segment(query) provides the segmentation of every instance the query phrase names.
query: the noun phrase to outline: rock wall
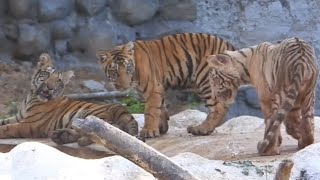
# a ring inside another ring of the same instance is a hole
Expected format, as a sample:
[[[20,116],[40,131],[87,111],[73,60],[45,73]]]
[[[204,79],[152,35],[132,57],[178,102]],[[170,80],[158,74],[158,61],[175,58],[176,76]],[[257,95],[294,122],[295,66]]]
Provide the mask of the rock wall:
[[[230,41],[237,47],[247,47],[265,41],[274,42],[288,37],[297,36],[306,40],[314,46],[319,56],[320,50],[320,28],[319,17],[320,1],[312,0],[297,0],[293,1],[285,0],[217,0],[213,1],[205,0],[84,0],[52,0],[48,1],[32,0],[0,0],[0,59],[10,63],[12,59],[19,60],[34,60],[42,51],[48,51],[56,58],[60,66],[66,68],[81,68],[96,67],[95,51],[100,48],[107,49],[115,45],[124,43],[130,40],[155,38],[165,34],[180,32],[204,32],[218,35]],[[246,87],[241,89],[235,104],[229,113],[229,117],[245,114],[261,116],[254,89]],[[316,114],[320,114],[317,107]],[[316,105],[320,108],[320,102]],[[319,86],[317,91],[319,95]]]

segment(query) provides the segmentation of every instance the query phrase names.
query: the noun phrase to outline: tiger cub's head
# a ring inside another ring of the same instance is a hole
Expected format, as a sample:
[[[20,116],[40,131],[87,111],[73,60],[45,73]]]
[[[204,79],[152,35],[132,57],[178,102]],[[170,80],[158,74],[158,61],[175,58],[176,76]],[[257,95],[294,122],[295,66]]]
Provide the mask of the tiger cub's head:
[[[34,74],[32,77],[31,84],[31,91],[37,95],[37,98],[41,101],[46,102],[52,99],[54,99],[61,96],[63,92],[65,85],[69,82],[70,78],[74,75],[73,71],[61,72],[57,72],[53,67],[52,60],[50,56],[45,53],[40,55],[38,64]]]
[[[207,60],[209,68],[209,78],[211,89],[212,95],[217,101],[222,102],[226,104],[231,104],[233,103],[238,90],[238,88],[240,85],[240,78],[241,80],[240,74],[237,70],[236,66],[234,65],[232,60],[231,57],[221,54],[217,54],[219,55],[211,55],[207,57]]]
[[[124,90],[129,88],[132,84],[132,79],[134,75],[135,70],[134,51],[134,44],[133,42],[129,42],[126,44],[114,47],[112,49],[108,50],[104,50],[98,51],[96,55],[99,60],[98,61],[104,70],[106,76],[108,81],[114,84],[115,88],[119,90]]]

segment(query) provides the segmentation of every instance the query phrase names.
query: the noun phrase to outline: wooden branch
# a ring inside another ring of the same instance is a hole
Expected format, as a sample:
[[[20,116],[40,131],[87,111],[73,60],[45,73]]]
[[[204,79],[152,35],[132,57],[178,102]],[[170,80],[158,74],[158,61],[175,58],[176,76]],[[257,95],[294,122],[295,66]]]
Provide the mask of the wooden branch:
[[[86,93],[80,93],[70,94],[64,95],[67,97],[71,99],[79,100],[92,99],[105,99],[112,98],[127,97],[130,91],[131,90],[126,90],[128,91],[116,91],[104,92]],[[188,93],[195,93],[198,91],[195,89],[180,89],[178,90],[172,90],[172,91]],[[137,94],[137,92],[136,92],[133,94]]]
[[[93,116],[90,116],[85,119],[75,118],[72,123],[72,127],[78,131],[78,132],[96,142],[103,145],[112,151],[124,157],[147,171],[159,179],[189,180],[193,180],[197,178],[176,164],[167,157],[141,141],[135,137],[132,136],[122,131],[121,130],[98,118]]]
[[[86,99],[96,99],[111,98],[122,97],[126,97],[128,96],[128,92],[126,91],[122,92],[118,91],[112,91],[110,92],[104,92],[88,93],[75,94],[71,94],[65,95],[67,97],[71,99],[81,100]]]

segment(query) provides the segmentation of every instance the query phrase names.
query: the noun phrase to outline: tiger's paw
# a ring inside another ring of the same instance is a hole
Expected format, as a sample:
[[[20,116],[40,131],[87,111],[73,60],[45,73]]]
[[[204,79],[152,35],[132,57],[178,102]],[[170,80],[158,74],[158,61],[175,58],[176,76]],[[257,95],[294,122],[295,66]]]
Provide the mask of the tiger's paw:
[[[202,123],[201,125],[195,126],[191,126],[187,127],[187,132],[192,134],[194,135],[198,135],[205,136],[211,134],[214,130],[215,129],[210,129],[207,127],[205,127]]]
[[[300,138],[298,141],[298,149],[302,149],[309,145],[314,143],[314,139],[313,136],[308,137],[310,138]]]
[[[93,141],[88,138],[84,137],[80,137],[82,138],[79,138],[77,142],[79,146],[83,146],[81,147],[86,146],[87,146],[93,143]]]
[[[257,145],[258,152],[260,156],[269,156],[278,155],[280,154],[280,150],[279,146],[277,147],[273,146],[269,148],[265,148],[265,143],[267,143],[263,140],[261,141],[259,141]]]
[[[158,128],[156,129],[147,129],[146,127],[142,127],[144,128],[140,131],[140,136],[144,138],[152,138],[160,136],[160,132]]]
[[[60,129],[53,131],[53,132],[51,136],[50,135],[51,140],[57,144],[65,144],[70,143],[77,142],[77,141],[80,137],[80,135],[79,134],[74,131],[76,130],[68,129]]]

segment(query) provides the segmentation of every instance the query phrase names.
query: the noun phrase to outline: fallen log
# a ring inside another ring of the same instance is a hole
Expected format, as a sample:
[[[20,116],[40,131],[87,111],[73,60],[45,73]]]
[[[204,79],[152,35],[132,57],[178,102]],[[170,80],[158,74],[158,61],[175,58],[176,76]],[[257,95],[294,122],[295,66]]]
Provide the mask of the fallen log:
[[[138,139],[126,133],[104,121],[94,116],[90,116],[85,119],[75,118],[72,123],[72,127],[76,130],[81,134],[89,138],[95,142],[103,145],[112,151],[124,157],[150,173],[154,176],[159,179],[190,180],[198,179],[197,178],[172,161],[166,156],[144,143]]]
[[[79,93],[74,94],[70,94],[66,95],[65,96],[71,99],[79,100],[92,99],[102,99],[113,98],[122,97],[126,97],[128,96],[128,92],[126,91],[122,92],[118,91],[113,91],[109,92],[103,92],[89,93],[85,93],[77,94]]]

